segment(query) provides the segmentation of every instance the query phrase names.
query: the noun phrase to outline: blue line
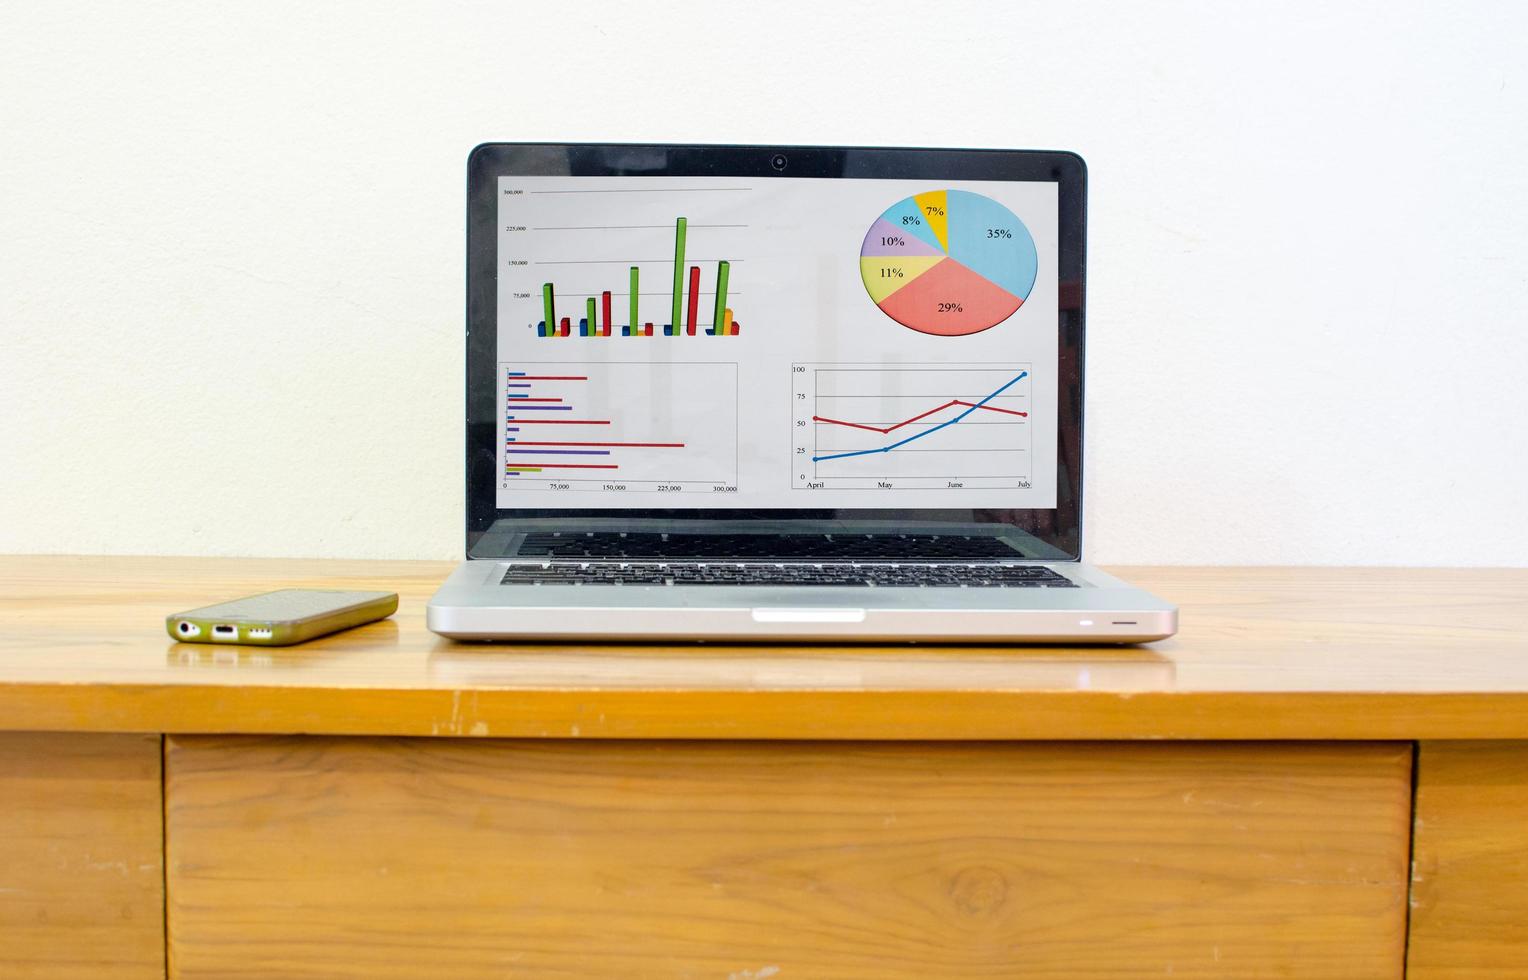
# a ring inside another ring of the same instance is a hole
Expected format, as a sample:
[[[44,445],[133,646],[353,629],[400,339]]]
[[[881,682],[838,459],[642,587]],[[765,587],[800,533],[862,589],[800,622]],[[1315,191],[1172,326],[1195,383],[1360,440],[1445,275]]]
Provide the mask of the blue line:
[[[520,431],[519,427],[506,426],[506,431],[516,431],[516,432]]]
[[[506,374],[511,377],[521,377],[526,376],[526,372],[519,372],[511,371]]]
[[[527,382],[521,383],[507,383],[505,387],[514,388],[532,388],[534,384]]]
[[[536,449],[531,450],[506,448],[506,453],[519,454],[545,454],[568,455],[610,455],[609,450],[554,450],[548,449],[544,450]]]
[[[961,421],[1012,385],[1027,376],[1027,371],[1022,371],[1019,375],[1009,381],[954,418],[885,447],[812,457],[813,462],[888,452],[894,449],[955,424]]]

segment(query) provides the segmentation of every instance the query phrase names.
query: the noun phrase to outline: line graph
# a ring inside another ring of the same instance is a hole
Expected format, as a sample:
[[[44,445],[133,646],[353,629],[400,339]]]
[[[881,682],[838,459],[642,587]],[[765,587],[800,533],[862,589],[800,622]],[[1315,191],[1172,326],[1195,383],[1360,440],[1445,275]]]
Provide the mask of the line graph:
[[[950,407],[959,406],[968,406],[966,410],[954,418],[937,424],[884,447],[849,451],[835,454],[813,456],[814,462],[864,455],[889,452],[961,421],[976,411],[989,409],[987,402],[1005,390],[1028,376],[1026,370],[980,401],[974,403],[958,399],[953,399],[941,406],[885,428],[862,424],[850,423],[814,415],[814,421],[888,433],[909,425]],[[1028,412],[993,408],[990,410],[1027,418]]]
[[[793,443],[793,487],[797,489],[893,489],[1028,488],[1031,475],[1030,365],[906,366],[796,364],[792,365]]]

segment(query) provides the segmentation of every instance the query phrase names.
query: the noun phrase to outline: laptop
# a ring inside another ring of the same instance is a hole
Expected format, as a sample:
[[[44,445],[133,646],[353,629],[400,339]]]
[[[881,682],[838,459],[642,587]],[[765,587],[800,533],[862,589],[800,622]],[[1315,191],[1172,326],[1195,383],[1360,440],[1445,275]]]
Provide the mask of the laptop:
[[[496,143],[476,147],[467,165],[466,559],[440,588],[426,610],[429,629],[460,640],[748,640],[1135,643],[1175,633],[1176,607],[1081,561],[1086,167],[1068,152],[904,148]]]

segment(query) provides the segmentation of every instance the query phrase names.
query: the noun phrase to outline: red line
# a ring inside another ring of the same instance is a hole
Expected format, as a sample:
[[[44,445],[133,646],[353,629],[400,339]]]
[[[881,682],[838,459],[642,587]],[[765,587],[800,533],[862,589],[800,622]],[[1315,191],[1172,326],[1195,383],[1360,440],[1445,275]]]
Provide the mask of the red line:
[[[1020,411],[1010,410],[989,405],[980,405],[961,400],[957,400],[953,404],[975,408],[979,408],[983,410],[1008,414],[1024,417],[1028,417],[1028,413]]]
[[[583,446],[606,447],[639,447],[682,448],[687,444],[681,443],[608,442],[594,441],[527,441],[514,439],[514,446]]]
[[[569,468],[615,469],[620,468],[615,464],[551,464],[539,463],[532,467],[524,467],[528,469]]]
[[[833,419],[814,415],[812,421],[839,425],[842,426],[877,432],[883,434],[890,431],[889,429],[868,425]]]
[[[961,406],[1027,417],[1028,413],[1010,410],[984,405],[980,405],[956,399],[890,426],[883,427],[828,418],[814,415],[813,421],[845,426],[887,434],[893,431],[951,407]]]
[[[559,419],[555,420],[545,419],[527,419],[515,418],[514,421],[516,426],[527,424],[611,424],[610,420],[575,420]]]
[[[587,376],[536,376],[514,375],[509,377],[511,381],[561,380],[578,381],[587,381]]]
[[[866,424],[856,423],[822,417],[814,416],[812,420],[873,431],[885,434],[958,404],[957,400],[952,400],[944,404],[887,427],[882,427]]]
[[[561,398],[542,398],[520,397],[511,397],[507,399],[507,403],[511,405],[519,403],[546,402],[560,403],[564,400]]]

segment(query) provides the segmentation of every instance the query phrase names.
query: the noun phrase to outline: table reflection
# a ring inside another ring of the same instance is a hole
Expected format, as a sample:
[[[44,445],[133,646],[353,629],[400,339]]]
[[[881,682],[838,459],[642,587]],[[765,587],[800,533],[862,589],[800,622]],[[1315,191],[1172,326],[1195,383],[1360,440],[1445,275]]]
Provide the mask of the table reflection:
[[[1009,648],[983,647],[813,647],[786,649],[751,646],[692,646],[474,645],[443,642],[429,653],[427,667],[432,683],[451,687],[784,689],[1085,690],[1134,692],[1173,689],[1176,665],[1146,647],[1097,648],[1041,647]]]

